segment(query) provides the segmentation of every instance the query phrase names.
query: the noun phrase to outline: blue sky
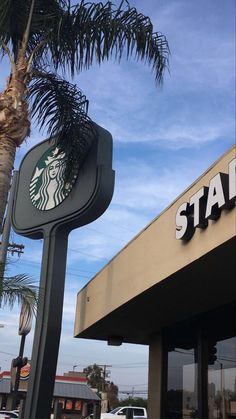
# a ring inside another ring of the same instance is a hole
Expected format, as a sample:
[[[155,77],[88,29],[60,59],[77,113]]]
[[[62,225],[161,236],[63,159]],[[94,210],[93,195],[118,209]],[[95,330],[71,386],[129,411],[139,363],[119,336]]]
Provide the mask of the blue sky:
[[[161,0],[131,0],[131,4],[144,14],[151,17],[155,30],[164,33],[168,39],[171,52],[170,61],[170,73],[166,73],[163,87],[155,86],[154,76],[146,63],[122,60],[120,64],[110,61],[100,66],[96,66],[76,76],[75,81],[90,100],[89,114],[96,122],[111,132],[114,142],[113,168],[116,172],[115,192],[110,207],[100,219],[71,233],[69,243],[63,325],[58,367],[59,373],[72,369],[73,365],[78,365],[78,370],[91,363],[111,364],[111,378],[122,390],[134,388],[138,390],[147,388],[147,348],[139,345],[123,345],[119,348],[107,347],[106,343],[74,339],[73,334],[76,294],[98,270],[102,268],[116,253],[235,142],[235,0]],[[17,354],[20,342],[17,334],[18,310],[10,311],[0,309],[0,318],[5,327],[1,329],[0,366],[4,369],[9,369],[12,355]],[[12,241],[25,244],[25,253],[19,260],[16,256],[11,259],[11,272],[24,272],[39,278],[42,241],[32,241],[12,234]],[[16,169],[27,150],[46,136],[34,129],[26,145],[22,146],[17,154]],[[2,68],[0,79],[0,88],[3,89],[7,65]],[[33,332],[27,338],[26,354],[30,355]]]

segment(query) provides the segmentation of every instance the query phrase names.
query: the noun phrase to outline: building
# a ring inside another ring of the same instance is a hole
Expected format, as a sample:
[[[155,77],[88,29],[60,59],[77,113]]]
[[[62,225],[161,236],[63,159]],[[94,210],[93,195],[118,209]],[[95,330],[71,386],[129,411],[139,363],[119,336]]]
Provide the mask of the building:
[[[91,389],[87,384],[87,380],[84,373],[70,371],[61,376],[56,376],[53,396],[52,411],[56,403],[60,403],[64,419],[70,418],[79,419],[83,416],[83,417],[92,412],[95,404],[100,404],[100,398]],[[4,371],[0,375],[0,409],[5,408],[11,411],[11,384],[14,379],[14,372]],[[27,390],[29,371],[29,366],[25,367],[22,371],[19,388],[19,396],[18,401],[25,399]]]
[[[235,200],[236,196],[236,148],[232,147],[163,212],[156,218],[121,251],[78,293],[74,336],[80,338],[103,340],[116,345],[126,342],[149,345],[148,407],[148,419],[172,418],[191,419],[189,418],[229,419],[236,418],[236,220]]]

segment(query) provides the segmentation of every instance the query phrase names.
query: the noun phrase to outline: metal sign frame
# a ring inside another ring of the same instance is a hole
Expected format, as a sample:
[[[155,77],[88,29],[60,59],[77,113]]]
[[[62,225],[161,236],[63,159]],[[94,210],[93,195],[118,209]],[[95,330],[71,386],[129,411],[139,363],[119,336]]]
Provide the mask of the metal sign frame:
[[[40,283],[39,302],[31,362],[31,369],[24,413],[24,418],[39,419],[46,419],[50,417],[51,407],[57,363],[61,331],[67,249],[68,235],[71,230],[91,222],[100,216],[107,208],[112,198],[114,187],[114,172],[112,168],[112,138],[109,132],[94,123],[98,134],[97,139],[93,144],[79,172],[75,183],[68,197],[56,207],[47,211],[41,211],[34,206],[30,197],[30,183],[37,163],[46,150],[54,145],[53,141],[46,140],[30,150],[24,158],[20,166],[13,208],[12,219],[13,228],[18,234],[35,239],[44,239]]]

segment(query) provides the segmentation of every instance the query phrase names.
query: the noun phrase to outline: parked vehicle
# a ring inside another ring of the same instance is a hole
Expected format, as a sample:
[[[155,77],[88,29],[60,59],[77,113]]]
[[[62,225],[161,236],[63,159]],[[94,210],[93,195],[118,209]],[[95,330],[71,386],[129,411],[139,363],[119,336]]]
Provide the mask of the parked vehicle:
[[[142,407],[128,406],[121,406],[123,407],[118,407],[114,409],[108,413],[102,413],[100,417],[102,419],[115,419],[115,416],[119,416],[119,419],[124,419],[126,418],[127,410],[132,410],[133,414],[133,419],[146,419],[147,417],[147,413],[146,408]]]
[[[0,410],[0,419],[10,419],[19,418],[19,411],[17,410],[11,410],[13,411],[5,410]]]
[[[9,416],[5,414],[1,414],[0,412],[0,419],[10,419],[10,416]]]

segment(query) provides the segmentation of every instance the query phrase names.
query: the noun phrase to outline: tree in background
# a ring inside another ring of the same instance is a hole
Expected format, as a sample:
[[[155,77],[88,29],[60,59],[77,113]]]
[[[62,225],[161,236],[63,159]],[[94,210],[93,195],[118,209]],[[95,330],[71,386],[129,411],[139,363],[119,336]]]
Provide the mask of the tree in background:
[[[33,282],[27,275],[21,274],[10,277],[4,275],[4,270],[2,265],[0,263],[0,307],[9,306],[11,310],[15,303],[25,307],[26,311],[26,316],[30,318],[36,314],[38,295],[38,288]]]
[[[86,375],[88,383],[92,388],[96,388],[99,394],[103,392],[107,393],[107,397],[110,409],[117,406],[118,400],[118,386],[117,386],[112,382],[108,381],[104,376],[104,369],[98,365],[96,364],[92,364],[94,365],[90,365],[83,369],[83,371]]]
[[[143,60],[152,67],[158,84],[162,82],[165,68],[168,64],[168,43],[163,35],[153,31],[153,26],[149,18],[139,13],[124,0],[116,7],[109,1],[105,3],[90,3],[82,0],[77,4],[68,0],[0,0],[0,42],[1,58],[8,58],[10,65],[10,72],[5,89],[0,95],[0,231],[5,210],[16,149],[30,136],[31,116],[34,117],[39,128],[47,128],[48,137],[55,137],[60,150],[66,152],[67,157],[66,168],[66,175],[69,181],[75,167],[81,164],[96,134],[88,114],[88,101],[78,88],[65,79],[65,75],[72,79],[75,73],[89,68],[94,62],[101,63],[112,57],[119,61],[123,55],[127,57],[133,56],[138,60]]]
[[[117,406],[132,406],[143,407],[147,408],[147,399],[145,399],[141,397],[129,397],[125,399],[119,399]]]
[[[86,375],[89,386],[91,386],[92,388],[96,388],[100,393],[105,387],[105,380],[103,376],[103,368],[102,368],[96,364],[92,364],[94,365],[90,365],[83,369],[83,371]]]
[[[105,391],[107,392],[107,396],[109,404],[109,410],[111,410],[118,406],[118,386],[116,385],[112,382],[107,382],[105,386]]]

